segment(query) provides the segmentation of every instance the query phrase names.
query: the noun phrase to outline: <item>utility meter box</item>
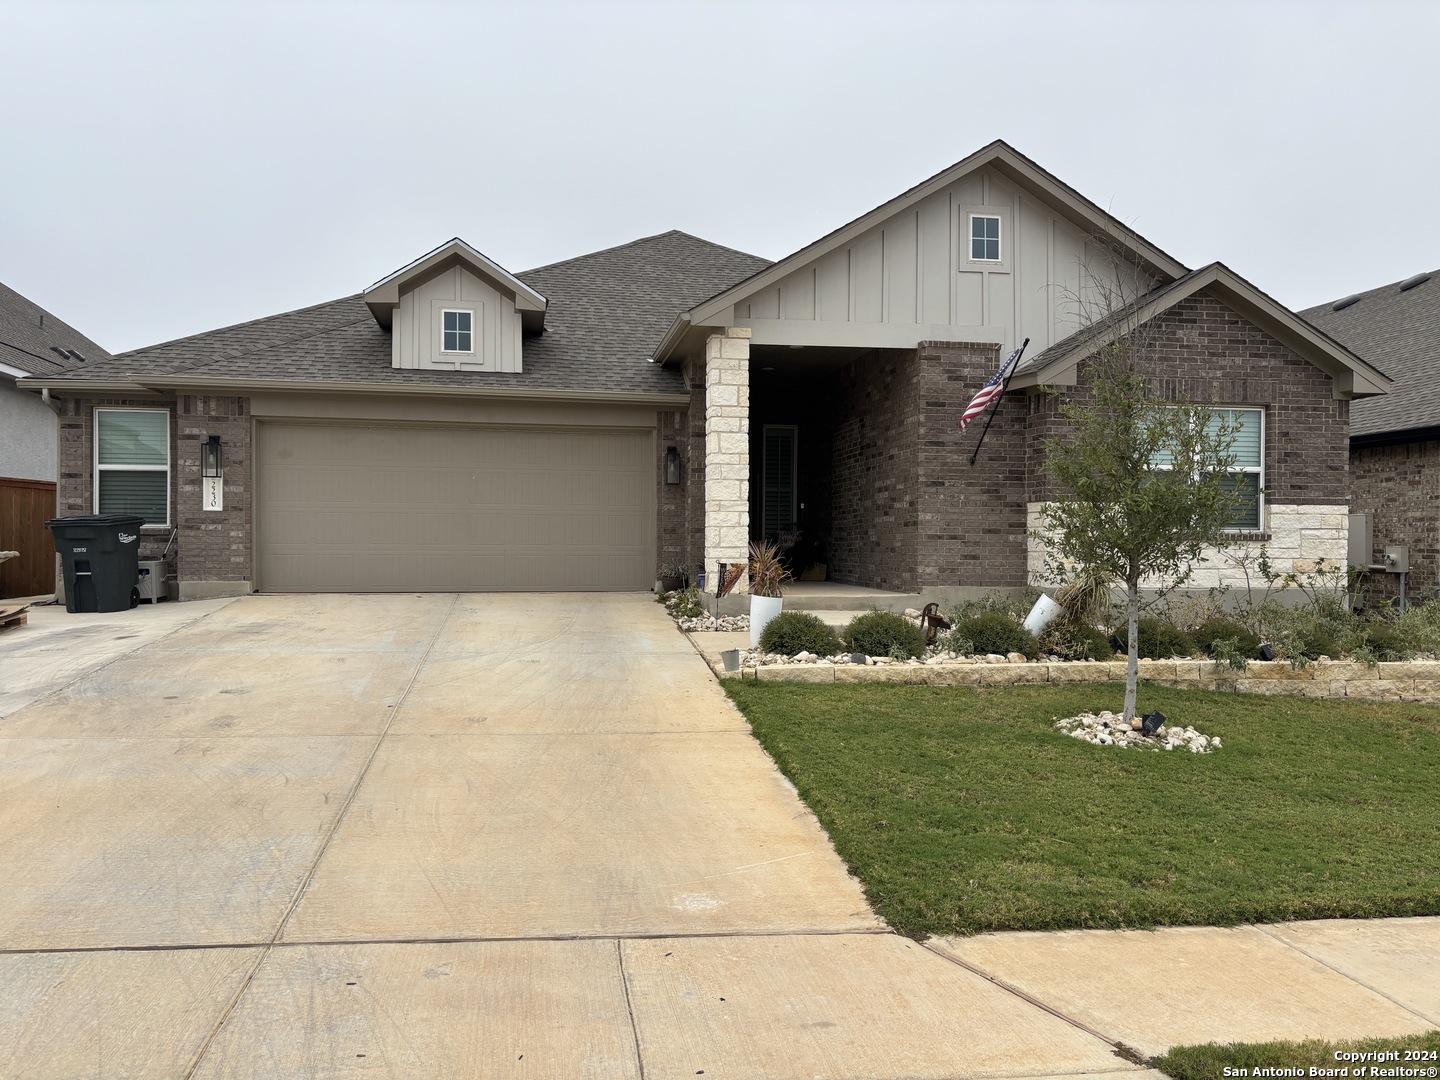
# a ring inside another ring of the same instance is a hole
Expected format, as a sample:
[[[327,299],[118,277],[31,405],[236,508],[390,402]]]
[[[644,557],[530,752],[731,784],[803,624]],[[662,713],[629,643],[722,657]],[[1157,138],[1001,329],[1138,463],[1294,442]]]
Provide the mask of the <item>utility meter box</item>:
[[[1384,554],[1385,571],[1392,573],[1408,573],[1408,547],[1396,546],[1386,548]]]

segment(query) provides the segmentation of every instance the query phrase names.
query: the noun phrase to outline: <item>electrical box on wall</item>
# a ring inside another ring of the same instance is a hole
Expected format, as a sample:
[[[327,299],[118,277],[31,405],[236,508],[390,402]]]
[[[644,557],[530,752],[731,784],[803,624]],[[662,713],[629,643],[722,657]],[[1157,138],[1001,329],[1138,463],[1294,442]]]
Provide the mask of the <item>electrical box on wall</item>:
[[[1384,564],[1386,572],[1395,573],[1408,573],[1408,547],[1400,546],[1386,547],[1384,555]]]

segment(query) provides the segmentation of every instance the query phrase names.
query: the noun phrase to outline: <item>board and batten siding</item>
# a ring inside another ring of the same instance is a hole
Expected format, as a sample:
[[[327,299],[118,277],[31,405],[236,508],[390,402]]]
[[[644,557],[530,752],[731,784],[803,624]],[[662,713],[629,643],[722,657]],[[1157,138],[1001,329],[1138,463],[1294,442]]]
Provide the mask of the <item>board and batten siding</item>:
[[[402,293],[394,317],[392,344],[392,365],[397,368],[518,372],[522,370],[521,321],[513,299],[497,290],[464,267],[455,265]],[[441,312],[449,308],[473,312],[474,353],[442,353]]]
[[[1007,352],[1027,336],[1031,355],[1070,334],[1083,322],[1104,313],[1106,291],[1127,299],[1154,286],[1135,269],[1116,265],[1114,256],[1034,195],[1022,191],[990,169],[981,169],[860,235],[846,247],[825,254],[734,306],[734,324],[752,328],[752,344],[906,347],[922,340],[999,342]],[[969,214],[997,215],[1002,220],[1002,259],[996,264],[969,259]]]

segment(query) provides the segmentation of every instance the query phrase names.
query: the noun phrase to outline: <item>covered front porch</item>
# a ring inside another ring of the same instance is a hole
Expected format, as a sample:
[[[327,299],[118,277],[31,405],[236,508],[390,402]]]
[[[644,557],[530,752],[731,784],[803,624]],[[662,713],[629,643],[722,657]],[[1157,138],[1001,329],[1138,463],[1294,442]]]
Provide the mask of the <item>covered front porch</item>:
[[[972,393],[995,368],[997,345],[923,342],[910,349],[855,348],[754,342],[747,328],[732,328],[709,339],[704,366],[704,562],[711,582],[720,563],[744,562],[751,541],[775,542],[796,580],[786,595],[809,600],[812,585],[865,590],[853,604],[836,599],[834,609],[909,608],[922,591],[976,591],[1024,584],[1024,402],[1009,403],[1005,437],[991,440],[1003,467],[971,468],[955,423]]]

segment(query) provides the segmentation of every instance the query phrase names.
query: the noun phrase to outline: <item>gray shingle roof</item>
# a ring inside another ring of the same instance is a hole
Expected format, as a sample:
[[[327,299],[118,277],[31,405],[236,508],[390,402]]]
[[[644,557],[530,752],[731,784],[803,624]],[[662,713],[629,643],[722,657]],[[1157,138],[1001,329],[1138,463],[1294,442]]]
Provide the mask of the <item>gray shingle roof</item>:
[[[57,355],[51,347],[77,351],[88,364],[109,360],[110,354],[93,341],[17,292],[0,283],[0,363],[35,375],[48,376],[76,366],[78,362]]]
[[[1353,401],[1351,408],[1351,437],[1379,436],[1394,432],[1440,426],[1440,270],[1428,280],[1402,293],[1397,282],[1359,294],[1359,300],[1337,312],[1329,303],[1299,312],[1301,316],[1383,371],[1396,382],[1387,396]]]
[[[428,371],[391,368],[391,336],[378,326],[359,295],[138,350],[61,378],[122,378],[127,375],[192,375],[198,377],[275,379],[528,389],[589,390],[636,393],[675,393],[684,389],[679,372],[645,362],[677,314],[769,264],[766,260],[672,231],[516,275],[548,298],[545,334],[525,340],[522,373]]]

